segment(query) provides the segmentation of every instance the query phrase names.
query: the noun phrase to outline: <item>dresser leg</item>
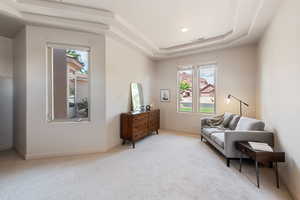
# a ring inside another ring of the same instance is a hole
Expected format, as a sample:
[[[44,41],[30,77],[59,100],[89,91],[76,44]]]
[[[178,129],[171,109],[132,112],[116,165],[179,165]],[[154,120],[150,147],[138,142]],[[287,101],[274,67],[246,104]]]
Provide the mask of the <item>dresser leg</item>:
[[[135,147],[135,143],[136,142],[132,141],[132,146],[134,150]]]
[[[123,139],[122,144],[123,145],[125,145],[126,141],[127,140]]]
[[[159,134],[158,130],[156,130],[157,136]]]

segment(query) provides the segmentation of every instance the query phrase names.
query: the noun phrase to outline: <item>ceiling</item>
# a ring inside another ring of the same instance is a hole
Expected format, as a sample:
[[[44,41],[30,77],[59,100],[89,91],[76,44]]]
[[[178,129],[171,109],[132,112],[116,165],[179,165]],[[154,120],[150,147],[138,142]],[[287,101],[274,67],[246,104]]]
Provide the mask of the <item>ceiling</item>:
[[[267,25],[269,24],[280,3],[280,0],[179,0],[66,0],[0,0],[4,1],[20,13],[19,18],[31,24],[41,24],[85,31],[101,33],[120,38],[139,49],[154,59],[158,59],[178,56],[215,49],[255,42],[259,39]],[[182,32],[181,28],[187,28],[188,32]]]
[[[188,1],[180,0],[106,0],[64,0],[64,2],[75,3],[88,6],[92,5],[100,8],[104,8],[110,10],[119,15],[134,26],[158,47],[163,48],[192,41],[202,37],[209,37],[223,34],[231,30],[234,24],[234,20],[237,8],[238,0],[186,0]],[[190,30],[183,34],[180,29],[185,27]]]

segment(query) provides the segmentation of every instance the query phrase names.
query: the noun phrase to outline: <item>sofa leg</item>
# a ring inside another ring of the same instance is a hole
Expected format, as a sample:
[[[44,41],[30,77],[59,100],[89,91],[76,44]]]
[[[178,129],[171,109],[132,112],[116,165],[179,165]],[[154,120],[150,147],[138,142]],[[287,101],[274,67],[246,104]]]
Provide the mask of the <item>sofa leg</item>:
[[[228,158],[226,158],[227,163],[227,167],[230,167],[230,159]]]

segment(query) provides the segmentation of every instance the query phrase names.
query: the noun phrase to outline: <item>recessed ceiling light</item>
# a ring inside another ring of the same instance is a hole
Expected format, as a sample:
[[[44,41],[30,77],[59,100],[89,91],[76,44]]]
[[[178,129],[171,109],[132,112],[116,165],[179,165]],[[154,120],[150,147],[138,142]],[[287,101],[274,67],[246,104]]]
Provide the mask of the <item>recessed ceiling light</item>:
[[[182,33],[189,31],[189,29],[187,28],[181,28],[181,32],[184,32]]]

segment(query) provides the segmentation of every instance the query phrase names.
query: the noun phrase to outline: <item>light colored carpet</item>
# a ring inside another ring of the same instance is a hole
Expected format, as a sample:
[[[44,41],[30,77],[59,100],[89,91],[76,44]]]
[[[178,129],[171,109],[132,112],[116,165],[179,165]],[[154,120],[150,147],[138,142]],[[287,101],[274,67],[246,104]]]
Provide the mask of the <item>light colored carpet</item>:
[[[214,152],[212,148],[206,144],[201,142],[199,137],[172,133],[164,130],[161,135],[153,135],[137,143],[136,149],[132,149],[128,146],[119,147],[106,154],[98,154],[61,158],[25,161],[20,159],[12,152],[0,152],[0,200],[7,200],[128,200],[209,200],[253,200],[268,200],[290,199],[283,184],[280,189],[276,188],[274,175],[271,169],[265,168],[261,170],[261,189],[256,188],[254,169],[252,165],[246,165],[242,174],[237,171],[238,161],[233,161],[231,169],[226,167],[224,158]]]

